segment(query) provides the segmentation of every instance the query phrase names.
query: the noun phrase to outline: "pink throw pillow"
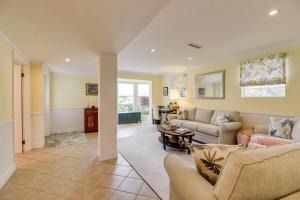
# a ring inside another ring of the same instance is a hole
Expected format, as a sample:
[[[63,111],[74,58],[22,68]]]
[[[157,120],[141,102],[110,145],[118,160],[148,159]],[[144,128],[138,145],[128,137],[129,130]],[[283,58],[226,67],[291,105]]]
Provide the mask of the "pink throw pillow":
[[[238,133],[237,136],[237,143],[240,144],[248,144],[250,140],[250,137],[241,133]]]
[[[244,130],[240,131],[237,135],[237,143],[240,144],[248,144],[250,140],[251,135],[253,134],[253,130],[251,129],[247,130]]]
[[[280,145],[294,143],[294,141],[293,140],[280,138],[270,136],[266,135],[253,135],[251,138],[250,143],[254,143],[267,146],[268,147],[276,145]]]

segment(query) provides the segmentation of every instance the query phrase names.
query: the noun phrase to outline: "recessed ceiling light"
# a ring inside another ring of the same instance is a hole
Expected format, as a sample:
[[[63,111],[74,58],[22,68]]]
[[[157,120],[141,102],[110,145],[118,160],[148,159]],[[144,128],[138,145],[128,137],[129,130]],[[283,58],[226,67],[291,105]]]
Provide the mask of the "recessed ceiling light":
[[[276,10],[271,10],[269,13],[270,16],[274,16],[274,15],[278,14],[278,10],[274,9]]]
[[[70,62],[71,61],[70,58],[65,58],[65,62]]]
[[[153,53],[156,52],[156,49],[151,49],[152,54]]]
[[[192,57],[188,57],[188,60],[192,60]]]

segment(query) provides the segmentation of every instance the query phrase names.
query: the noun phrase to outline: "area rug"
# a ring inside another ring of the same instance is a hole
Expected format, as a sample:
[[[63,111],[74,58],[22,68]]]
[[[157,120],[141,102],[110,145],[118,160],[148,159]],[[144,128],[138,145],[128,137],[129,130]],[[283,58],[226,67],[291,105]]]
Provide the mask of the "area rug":
[[[81,144],[87,142],[87,140],[85,134],[81,132],[69,132],[67,133],[60,133],[52,134],[48,136],[46,136],[45,140],[45,146],[48,147],[59,147],[63,146]]]
[[[122,155],[132,166],[137,172],[150,186],[163,200],[169,200],[169,179],[167,174],[164,168],[164,157],[170,153],[174,153],[178,155],[185,160],[191,165],[194,165],[191,155],[188,155],[187,152],[170,150],[164,151],[162,145],[158,140],[159,135],[158,132],[151,133],[118,139],[118,147],[119,151]]]

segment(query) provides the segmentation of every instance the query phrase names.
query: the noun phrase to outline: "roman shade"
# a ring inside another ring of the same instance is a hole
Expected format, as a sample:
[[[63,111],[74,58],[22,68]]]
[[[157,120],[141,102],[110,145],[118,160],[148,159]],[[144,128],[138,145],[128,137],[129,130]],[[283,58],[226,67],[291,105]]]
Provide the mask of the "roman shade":
[[[280,53],[268,56],[254,59],[241,62],[240,73],[240,85],[243,86],[252,86],[267,85],[286,84],[286,54],[284,53]]]

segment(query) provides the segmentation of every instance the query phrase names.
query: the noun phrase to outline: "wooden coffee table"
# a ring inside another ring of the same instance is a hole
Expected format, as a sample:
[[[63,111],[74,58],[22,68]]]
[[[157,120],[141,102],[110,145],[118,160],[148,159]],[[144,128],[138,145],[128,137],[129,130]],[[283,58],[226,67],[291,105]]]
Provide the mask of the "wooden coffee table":
[[[188,149],[188,154],[190,154],[190,149],[187,147],[185,139],[188,139],[188,144],[190,144],[192,143],[192,139],[195,134],[192,130],[186,129],[186,130],[181,132],[177,132],[178,128],[174,130],[169,130],[160,126],[159,125],[158,130],[161,134],[162,141],[163,145],[163,149],[166,150],[166,146],[167,146],[178,149]],[[177,143],[173,143],[169,142],[169,136],[173,137],[179,141]],[[184,145],[180,145],[180,141],[181,142],[184,141]]]

